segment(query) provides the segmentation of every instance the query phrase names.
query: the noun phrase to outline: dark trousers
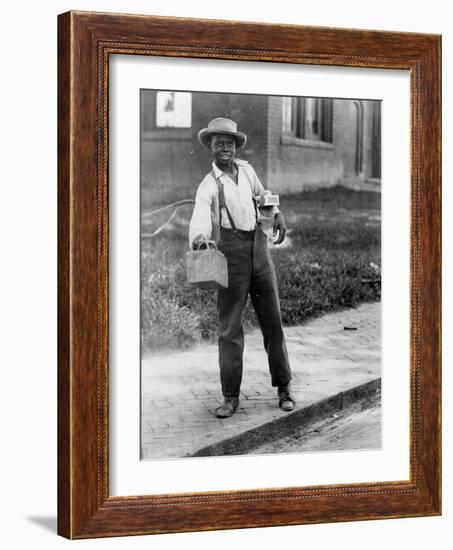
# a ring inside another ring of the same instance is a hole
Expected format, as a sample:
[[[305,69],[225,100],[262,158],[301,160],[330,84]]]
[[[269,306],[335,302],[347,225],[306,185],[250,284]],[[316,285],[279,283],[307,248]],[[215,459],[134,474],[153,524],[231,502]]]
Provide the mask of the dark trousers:
[[[272,386],[280,386],[292,379],[282,325],[276,276],[267,241],[267,237],[258,224],[254,232],[235,232],[230,229],[221,229],[219,248],[227,258],[228,266],[228,288],[219,290],[217,303],[219,319],[219,358],[222,392],[225,397],[233,397],[239,395],[243,369],[244,336],[242,322],[242,316],[249,294],[263,335],[264,346],[267,353]]]

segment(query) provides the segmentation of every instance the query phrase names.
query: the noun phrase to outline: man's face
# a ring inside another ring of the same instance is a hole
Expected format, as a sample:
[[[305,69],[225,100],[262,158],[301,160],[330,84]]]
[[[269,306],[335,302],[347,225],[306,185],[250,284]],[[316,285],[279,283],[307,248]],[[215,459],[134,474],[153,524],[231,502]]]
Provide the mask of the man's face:
[[[216,163],[221,165],[230,163],[235,156],[236,150],[236,141],[234,137],[229,135],[223,134],[214,134],[211,140],[210,147],[215,159]]]

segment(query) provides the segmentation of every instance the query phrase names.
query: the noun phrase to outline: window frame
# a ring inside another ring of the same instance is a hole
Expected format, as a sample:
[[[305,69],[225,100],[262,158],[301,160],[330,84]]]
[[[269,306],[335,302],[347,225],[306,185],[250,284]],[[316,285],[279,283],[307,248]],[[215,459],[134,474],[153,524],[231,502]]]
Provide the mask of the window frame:
[[[144,141],[168,139],[175,140],[181,139],[186,140],[192,139],[193,129],[192,122],[193,106],[191,93],[191,125],[189,127],[173,126],[157,126],[157,94],[160,92],[166,92],[171,90],[160,90],[140,89],[140,102],[142,106],[141,111],[141,130]],[[183,93],[189,93],[191,92],[180,92]]]
[[[291,98],[290,129],[285,126],[285,103],[286,96],[282,104],[282,127],[281,144],[286,145],[296,145],[314,148],[330,149],[334,149],[333,138],[333,98],[328,98],[296,96]],[[315,99],[315,104],[316,118],[318,126],[318,132],[307,135],[307,120],[306,116],[307,110],[307,99]]]

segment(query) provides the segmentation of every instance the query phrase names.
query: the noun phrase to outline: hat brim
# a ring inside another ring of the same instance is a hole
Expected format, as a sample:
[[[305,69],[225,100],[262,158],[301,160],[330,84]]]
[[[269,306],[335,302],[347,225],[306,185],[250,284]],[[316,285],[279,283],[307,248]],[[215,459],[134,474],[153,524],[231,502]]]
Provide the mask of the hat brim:
[[[222,134],[234,136],[236,140],[237,149],[243,148],[247,141],[247,135],[241,132],[231,132],[216,130],[209,130],[208,128],[204,128],[198,132],[198,139],[202,145],[209,149],[210,147],[209,140],[210,142],[210,137],[214,134]]]

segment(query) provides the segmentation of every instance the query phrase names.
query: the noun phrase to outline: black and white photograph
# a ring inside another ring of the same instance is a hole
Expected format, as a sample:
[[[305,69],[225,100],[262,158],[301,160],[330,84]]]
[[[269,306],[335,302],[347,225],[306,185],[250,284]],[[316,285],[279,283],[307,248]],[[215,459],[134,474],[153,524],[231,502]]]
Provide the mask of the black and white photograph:
[[[453,520],[453,487],[451,429],[453,425],[452,372],[453,349],[453,193],[453,163],[442,144],[453,144],[453,28],[447,2],[405,4],[383,0],[377,6],[353,0],[300,3],[286,0],[275,3],[186,1],[98,0],[23,2],[6,2],[3,9],[2,164],[2,330],[1,361],[4,373],[2,399],[2,537],[4,549],[56,550],[101,548],[212,550],[277,550],[288,548],[391,550],[400,541],[412,550],[450,549]]]
[[[381,449],[381,101],[377,98],[341,98],[288,96],[140,89],[141,404],[141,460],[200,457],[365,450]]]

